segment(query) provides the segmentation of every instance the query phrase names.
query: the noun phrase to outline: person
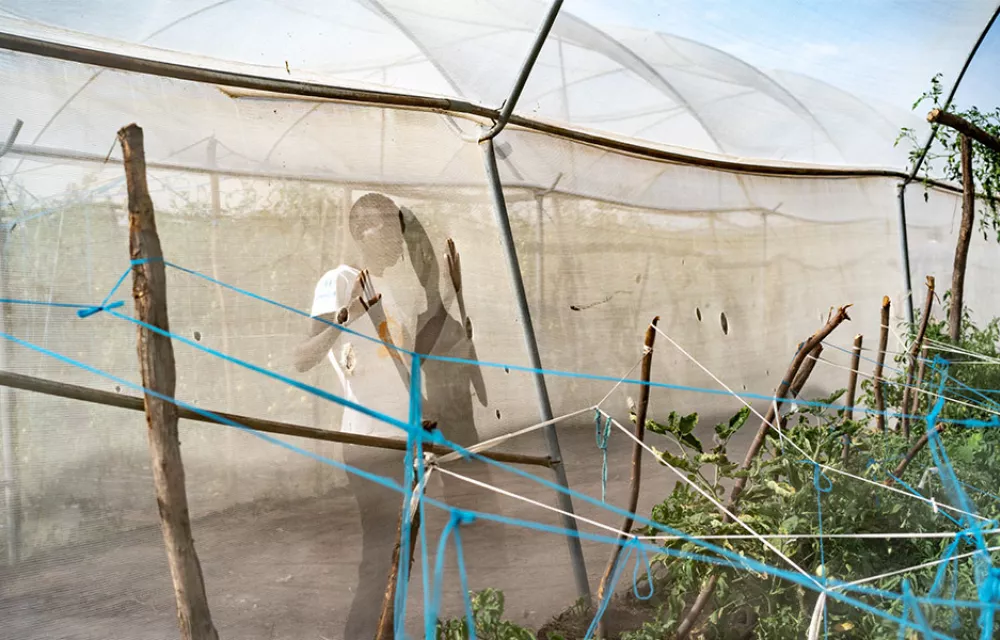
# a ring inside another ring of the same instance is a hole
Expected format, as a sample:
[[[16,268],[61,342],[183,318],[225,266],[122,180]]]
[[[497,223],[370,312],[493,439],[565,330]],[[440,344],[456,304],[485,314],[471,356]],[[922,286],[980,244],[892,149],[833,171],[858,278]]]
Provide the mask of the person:
[[[308,338],[296,348],[295,367],[302,373],[329,359],[346,399],[405,421],[408,415],[410,358],[396,350],[341,331],[336,325],[348,326],[402,349],[476,359],[467,317],[461,324],[448,313],[447,305],[455,295],[445,296],[440,291],[440,271],[428,234],[413,214],[384,195],[370,192],[355,202],[348,214],[348,230],[355,245],[356,263],[342,264],[324,274],[315,287]],[[362,545],[357,584],[345,627],[344,638],[374,637],[395,540],[400,497],[391,490],[354,474],[348,474],[348,487],[358,504],[362,533]],[[479,367],[472,364],[452,365],[431,360],[423,362],[423,418],[437,422],[445,437],[465,446],[477,441],[470,385],[483,407],[488,400]],[[343,458],[348,465],[403,483],[403,466],[399,452],[346,445]],[[352,433],[399,438],[404,434],[394,426],[345,406],[340,429]],[[408,257],[412,269],[387,271]],[[460,498],[450,481],[445,484],[447,498]]]

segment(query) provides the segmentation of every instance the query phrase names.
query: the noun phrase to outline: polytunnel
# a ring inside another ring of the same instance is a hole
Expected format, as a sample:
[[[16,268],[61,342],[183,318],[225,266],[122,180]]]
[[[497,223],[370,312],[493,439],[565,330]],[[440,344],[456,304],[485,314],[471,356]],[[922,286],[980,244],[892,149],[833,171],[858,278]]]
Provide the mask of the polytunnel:
[[[299,366],[324,275],[359,263],[356,210],[372,192],[400,207],[404,244],[379,246],[375,285],[400,312],[385,325],[422,356],[422,411],[452,443],[531,458],[549,468],[496,466],[462,459],[428,476],[425,496],[461,510],[501,515],[465,526],[463,567],[451,555],[439,573],[421,556],[413,566],[400,633],[420,638],[439,581],[442,613],[461,617],[464,589],[502,588],[510,619],[537,628],[601,582],[608,542],[576,535],[598,521],[618,530],[620,517],[605,506],[627,507],[632,443],[624,433],[600,439],[602,415],[628,426],[649,320],[658,316],[651,412],[700,412],[702,425],[727,418],[747,399],[763,413],[795,350],[841,305],[851,304],[851,326],[840,329],[802,394],[817,397],[844,386],[854,333],[875,344],[883,295],[891,300],[893,350],[905,352],[925,275],[950,283],[963,189],[940,173],[931,133],[920,98],[939,74],[946,101],[990,110],[999,104],[997,6],[984,0],[859,2],[511,0],[147,0],[0,0],[0,137],[12,133],[0,159],[0,334],[0,429],[3,437],[0,602],[5,639],[173,638],[178,634],[174,593],[163,545],[142,401],[129,273],[141,265],[129,251],[129,193],[118,132],[132,122],[143,128],[146,172],[166,267],[170,332],[173,336],[186,494],[209,605],[220,638],[373,638],[400,511],[400,494],[343,470],[343,463],[403,482],[404,453],[318,435],[349,430],[343,396],[404,424],[414,417],[405,393],[398,393],[383,330],[370,322],[311,368]],[[993,237],[974,235],[964,297],[978,320],[1000,316]],[[207,410],[268,422],[272,440],[196,417]],[[427,509],[422,530],[432,551],[456,527],[447,510]],[[643,487],[672,485],[671,469],[646,463]],[[663,495],[645,489],[631,510],[646,515]],[[359,435],[405,438],[403,430],[359,430]],[[461,256],[457,286],[451,246]]]

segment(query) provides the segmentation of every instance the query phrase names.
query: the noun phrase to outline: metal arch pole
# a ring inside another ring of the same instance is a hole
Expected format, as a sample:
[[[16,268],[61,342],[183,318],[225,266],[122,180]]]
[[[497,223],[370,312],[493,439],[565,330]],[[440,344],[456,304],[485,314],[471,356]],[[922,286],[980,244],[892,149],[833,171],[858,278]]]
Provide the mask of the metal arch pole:
[[[898,221],[900,245],[900,251],[905,291],[904,299],[907,322],[911,330],[915,325],[914,309],[913,304],[911,271],[908,244],[908,235],[905,202],[905,195],[907,182],[903,181],[898,186]]]
[[[494,125],[480,137],[479,142],[484,142],[493,138],[502,131],[510,119],[514,109],[528,79],[535,63],[556,19],[564,0],[554,0],[549,10],[523,63],[518,76],[508,98],[504,102]]]
[[[523,280],[496,160],[493,138],[487,138],[482,145],[486,173],[493,202],[494,212],[509,271],[525,342],[530,358],[530,364],[536,371],[533,376],[542,421],[552,420],[553,416],[545,379],[540,371],[542,367]],[[578,594],[590,602],[590,588],[581,543],[578,536],[570,535],[567,540]],[[548,425],[543,429],[556,481],[568,490],[568,482],[563,462],[557,433],[554,425]],[[575,533],[577,529],[572,500],[568,493],[558,492],[559,508],[567,514],[561,516],[563,527]]]

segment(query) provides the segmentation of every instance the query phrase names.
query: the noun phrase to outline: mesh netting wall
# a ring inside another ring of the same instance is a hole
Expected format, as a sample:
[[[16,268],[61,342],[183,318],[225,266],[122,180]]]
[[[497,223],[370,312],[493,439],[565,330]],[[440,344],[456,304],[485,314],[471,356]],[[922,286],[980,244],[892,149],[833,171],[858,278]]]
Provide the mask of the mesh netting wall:
[[[421,285],[407,256],[381,276],[399,303],[421,311],[450,286],[443,254],[451,237],[462,257],[465,298],[480,361],[524,366],[528,361],[479,153],[462,141],[445,115],[362,106],[231,98],[214,88],[108,72],[45,135],[97,161],[77,161],[22,149],[4,158],[3,297],[42,302],[99,303],[128,268],[128,235],[121,163],[100,162],[118,127],[135,120],[146,129],[152,194],[166,260],[269,299],[308,312],[317,279],[329,268],[357,259],[346,224],[349,207],[365,192],[382,191],[410,210],[423,230],[438,275]],[[508,203],[544,367],[617,377],[632,371],[641,354],[641,335],[655,314],[663,331],[734,389],[768,394],[779,380],[796,345],[824,322],[831,307],[853,302],[852,321],[830,340],[846,348],[856,331],[875,341],[881,297],[890,294],[898,318],[903,300],[894,181],[886,178],[820,179],[741,175],[634,158],[511,128],[502,135]],[[159,533],[142,413],[8,390],[2,408],[12,437],[12,485],[1,540],[18,558],[3,567],[0,607],[11,638],[167,638],[176,635],[171,587]],[[352,599],[365,583],[385,584],[363,571],[361,518],[389,523],[380,547],[366,551],[389,556],[400,497],[385,490],[358,512],[357,485],[339,470],[229,427],[184,421],[180,430],[194,529],[214,617],[224,638],[344,638]],[[307,374],[296,373],[292,353],[308,331],[306,318],[175,269],[168,269],[168,305],[173,333],[274,372],[339,394],[337,380],[326,363]],[[106,313],[80,319],[74,309],[9,303],[2,310],[5,332],[121,379],[117,381],[8,341],[3,346],[3,370],[137,396],[136,327]],[[564,538],[477,522],[464,538],[472,588],[502,587],[511,617],[536,626],[575,599]],[[175,345],[179,399],[203,407],[327,429],[339,427],[339,406],[184,344]],[[428,362],[426,413],[439,416],[444,434],[470,441],[514,431],[539,420],[531,376],[502,366],[480,366],[486,395],[472,393],[475,368]],[[951,193],[911,191],[908,201],[914,282],[928,273],[948,282],[958,200]],[[602,472],[590,413],[559,425],[571,486],[599,498]],[[458,506],[558,524],[553,514],[459,481],[436,478],[428,493]],[[552,375],[547,378],[556,416],[592,406],[611,390],[613,383]],[[708,426],[737,408],[735,399],[657,388],[651,411],[698,410]],[[718,388],[714,381],[668,342],[658,341],[653,380],[687,387]],[[970,262],[968,304],[987,318],[997,314],[989,270],[996,245],[977,241]],[[309,451],[392,475],[401,471],[402,455],[287,438]],[[556,501],[547,488],[499,470],[459,462],[453,469],[549,505]],[[612,438],[607,501],[624,505],[630,443]],[[42,79],[87,78],[93,69],[19,57],[39,73],[18,80],[41,93]],[[671,484],[665,470],[649,468],[639,512],[646,513]],[[848,372],[821,365],[807,395],[842,386]],[[547,455],[537,432],[503,445],[504,450]],[[450,559],[443,610],[457,615],[462,602]],[[604,408],[624,422],[630,387],[618,388]],[[607,548],[585,544],[592,584],[603,568]],[[410,624],[419,625],[422,592],[417,561],[411,593]],[[446,518],[430,508],[429,540],[438,540]],[[253,167],[264,163],[299,179],[266,177]],[[583,515],[618,524],[594,506],[576,505]],[[115,293],[131,314],[130,279]],[[31,122],[24,133],[42,146],[46,139]],[[830,347],[826,357],[844,365],[848,358]],[[218,185],[199,168],[219,166]],[[459,312],[447,302],[451,331]],[[387,397],[374,407],[398,412]]]

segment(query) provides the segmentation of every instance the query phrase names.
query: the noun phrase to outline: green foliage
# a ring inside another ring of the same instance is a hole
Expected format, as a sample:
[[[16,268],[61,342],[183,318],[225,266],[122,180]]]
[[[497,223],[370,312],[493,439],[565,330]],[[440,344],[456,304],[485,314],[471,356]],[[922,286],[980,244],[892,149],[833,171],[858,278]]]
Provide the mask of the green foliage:
[[[471,604],[476,636],[479,640],[536,640],[535,634],[531,631],[503,619],[505,605],[503,592],[495,589],[488,588],[471,594]],[[464,616],[460,618],[439,621],[437,629],[437,640],[468,640],[470,636],[467,623]]]
[[[1000,194],[1000,153],[973,141],[973,173],[977,191],[981,196],[979,222],[985,238],[990,229],[1000,242],[1000,212],[997,199]],[[940,126],[935,129],[935,141],[920,169],[925,185],[937,169],[937,161],[944,161],[942,175],[946,180],[961,181],[960,143],[958,134],[948,127]],[[1000,108],[984,112],[974,106],[965,110],[960,109],[953,103],[947,108],[950,113],[959,116],[996,136],[1000,136]],[[933,108],[943,108],[941,77],[939,73],[931,81],[931,88],[917,99],[913,106],[914,110],[929,102]],[[914,130],[903,127],[897,139],[897,143],[906,140],[912,147],[909,156],[911,165],[916,162],[925,142],[918,139]]]

